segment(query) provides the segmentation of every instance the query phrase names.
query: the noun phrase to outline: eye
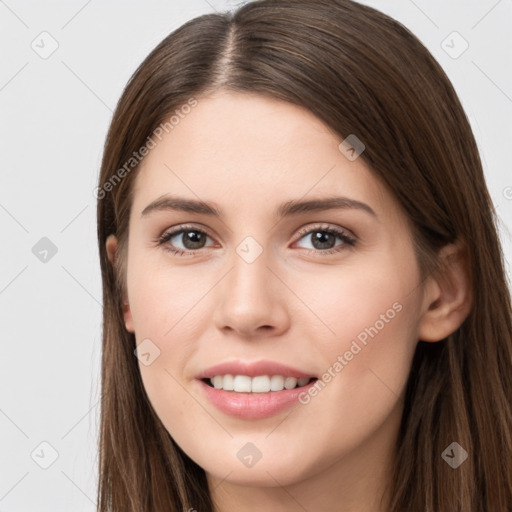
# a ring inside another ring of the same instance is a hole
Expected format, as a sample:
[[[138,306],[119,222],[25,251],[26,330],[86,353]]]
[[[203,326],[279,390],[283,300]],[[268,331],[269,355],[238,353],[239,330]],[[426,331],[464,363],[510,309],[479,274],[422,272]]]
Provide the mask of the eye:
[[[356,239],[343,230],[324,225],[301,230],[299,233],[300,237],[299,241],[303,239],[308,240],[313,248],[308,251],[313,253],[328,254],[337,253],[344,250],[349,246],[355,246]],[[176,255],[193,255],[206,247],[206,240],[211,238],[205,231],[191,226],[182,226],[161,235],[157,240],[158,245]],[[180,243],[182,247],[178,247]]]
[[[304,239],[309,241],[312,247],[311,252],[330,254],[339,252],[347,248],[345,246],[355,246],[356,240],[354,237],[349,235],[346,231],[328,226],[317,226],[317,227],[305,229],[300,231],[298,235],[302,235],[300,240]],[[337,243],[336,239],[340,239],[340,243]]]
[[[205,231],[189,226],[180,226],[178,229],[165,233],[158,238],[158,244],[163,246],[167,250],[178,255],[189,255],[198,250],[204,248],[206,239],[210,238]],[[183,248],[177,247],[174,245],[181,242]],[[177,242],[170,242],[175,238]]]

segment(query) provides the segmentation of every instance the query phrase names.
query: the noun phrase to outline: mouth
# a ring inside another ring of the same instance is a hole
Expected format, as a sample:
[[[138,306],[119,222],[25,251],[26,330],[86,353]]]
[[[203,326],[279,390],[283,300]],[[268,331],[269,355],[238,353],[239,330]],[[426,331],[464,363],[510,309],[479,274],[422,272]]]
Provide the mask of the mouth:
[[[251,361],[232,360],[217,364],[200,372],[196,377],[196,381],[199,385],[199,389],[205,399],[222,413],[243,420],[260,420],[274,416],[297,404],[301,395],[308,392],[318,379],[315,375],[307,371],[274,361],[267,360]]]
[[[259,393],[271,393],[300,388],[307,386],[318,379],[315,377],[295,377],[279,375],[260,375],[254,376],[225,374],[227,375],[216,375],[211,378],[206,378],[200,379],[209,387],[220,390],[229,391],[236,393],[254,394]]]

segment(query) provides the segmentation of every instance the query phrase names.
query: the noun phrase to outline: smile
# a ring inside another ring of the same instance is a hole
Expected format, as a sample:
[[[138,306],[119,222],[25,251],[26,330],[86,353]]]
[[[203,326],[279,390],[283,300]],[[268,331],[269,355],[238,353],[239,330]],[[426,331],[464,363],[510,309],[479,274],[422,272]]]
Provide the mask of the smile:
[[[226,375],[217,375],[209,379],[204,379],[205,382],[216,389],[221,389],[225,391],[232,391],[238,393],[260,393],[277,392],[285,390],[289,390],[304,386],[316,378],[300,377],[287,377],[280,375],[260,375],[252,377],[245,375],[234,375],[228,374]]]
[[[250,361],[242,361],[237,359],[225,361],[205,369],[195,375],[195,381],[199,387],[198,390],[205,400],[223,414],[243,420],[258,420],[271,417],[279,414],[298,403],[299,395],[308,391],[309,387],[314,386],[318,379],[312,371],[297,368],[275,361],[266,360]]]

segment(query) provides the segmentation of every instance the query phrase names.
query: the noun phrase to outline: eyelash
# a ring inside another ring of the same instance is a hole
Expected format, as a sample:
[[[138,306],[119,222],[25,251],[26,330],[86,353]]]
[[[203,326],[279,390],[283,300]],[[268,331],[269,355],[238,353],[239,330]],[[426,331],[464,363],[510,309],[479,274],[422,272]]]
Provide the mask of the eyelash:
[[[356,239],[348,235],[345,231],[330,227],[331,226],[317,226],[312,228],[305,228],[299,231],[299,240],[306,235],[316,232],[328,233],[339,237],[343,242],[343,244],[334,248],[324,250],[310,249],[305,249],[309,253],[332,254],[341,252],[347,245],[351,247],[356,244]],[[172,231],[163,233],[156,240],[157,244],[173,254],[179,256],[194,255],[202,249],[187,251],[170,246],[168,243],[170,239],[177,235],[188,231],[200,233],[212,238],[207,232],[189,225],[183,225]]]

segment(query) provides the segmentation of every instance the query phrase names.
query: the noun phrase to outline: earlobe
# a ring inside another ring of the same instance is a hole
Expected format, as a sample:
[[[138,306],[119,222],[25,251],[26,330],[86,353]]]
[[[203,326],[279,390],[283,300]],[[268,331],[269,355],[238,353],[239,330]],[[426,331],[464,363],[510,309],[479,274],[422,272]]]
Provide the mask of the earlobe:
[[[131,311],[130,307],[127,301],[126,300],[123,304],[123,313],[125,325],[126,330],[130,332],[130,333],[134,333],[133,323]]]
[[[107,239],[105,243],[106,248],[107,256],[111,264],[115,265],[116,261],[116,252],[118,243],[117,241],[117,237],[112,234],[107,237]]]
[[[118,241],[115,235],[112,234],[107,237],[107,239],[105,243],[106,247],[107,256],[110,262],[114,266],[116,273],[118,270],[116,269],[117,259],[117,253]],[[123,296],[123,314],[125,325],[125,327],[129,332],[134,333],[133,323],[131,311],[127,298]]]
[[[471,309],[472,301],[471,282],[464,253],[459,244],[449,244],[440,250],[441,269],[438,275],[430,277],[425,289],[426,290],[422,317],[419,324],[418,339],[422,341],[433,342],[440,341],[456,331],[465,320]]]

